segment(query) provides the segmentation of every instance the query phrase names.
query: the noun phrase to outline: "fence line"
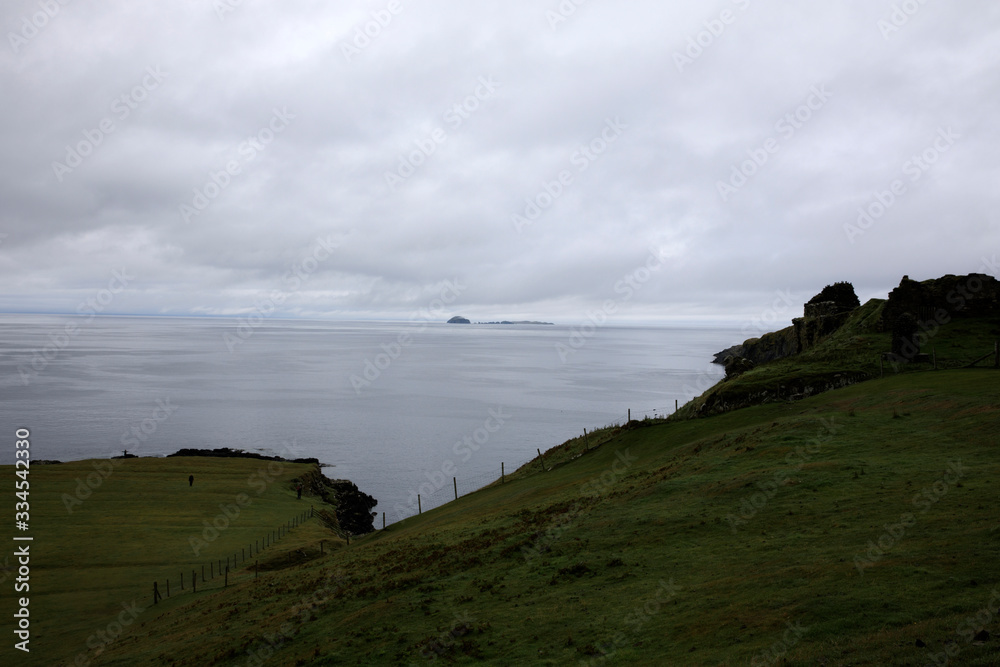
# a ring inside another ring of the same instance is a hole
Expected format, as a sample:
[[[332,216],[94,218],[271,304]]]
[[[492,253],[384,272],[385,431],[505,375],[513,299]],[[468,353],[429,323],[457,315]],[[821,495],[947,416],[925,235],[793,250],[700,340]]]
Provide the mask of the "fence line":
[[[429,493],[418,493],[416,503],[406,506],[410,513],[404,516],[397,510],[396,522],[442,506],[461,497],[475,492],[503,479],[513,471],[506,471],[502,461],[499,472],[483,473],[462,478],[452,477],[450,485],[446,479],[442,486]],[[629,410],[617,420],[597,430],[620,427],[633,419],[633,412],[637,419],[664,419],[679,408],[679,400],[675,400],[674,408],[652,408],[641,410]],[[566,443],[581,438],[587,443],[586,448],[591,449],[589,437],[593,435],[595,428],[589,432],[585,427],[582,435],[567,439]],[[522,466],[540,458],[545,469],[549,469],[539,449],[539,456],[525,461]],[[382,512],[383,528],[389,525],[386,521],[386,513]],[[600,444],[594,443],[595,448]]]
[[[210,589],[215,590],[228,586],[228,577],[231,569],[235,570],[238,564],[245,564],[284,537],[292,530],[317,514],[311,505],[309,510],[304,510],[288,521],[269,531],[261,538],[235,551],[231,555],[227,554],[223,566],[223,558],[217,558],[207,562],[207,570],[205,562],[200,564],[200,569],[196,566],[191,566],[190,574],[186,577],[188,565],[184,566],[177,578],[166,577],[165,587],[161,589],[158,580],[153,581],[153,604],[157,604],[161,600],[171,597],[171,580],[177,584],[174,592],[189,590],[194,593],[199,590],[207,590],[205,584],[219,577],[223,577],[223,586],[215,586]],[[258,572],[255,560],[255,577]],[[185,587],[185,579],[189,583]]]

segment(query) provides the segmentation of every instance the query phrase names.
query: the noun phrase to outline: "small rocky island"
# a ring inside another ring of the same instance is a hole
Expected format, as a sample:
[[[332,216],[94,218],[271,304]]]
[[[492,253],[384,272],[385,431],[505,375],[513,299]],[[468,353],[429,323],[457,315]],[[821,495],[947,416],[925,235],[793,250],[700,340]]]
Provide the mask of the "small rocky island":
[[[504,321],[477,322],[477,324],[489,324],[494,325],[498,324],[503,325],[535,325],[554,326],[554,323],[537,321],[512,321],[502,320]],[[448,324],[471,324],[470,320],[462,316],[457,315],[448,320]]]

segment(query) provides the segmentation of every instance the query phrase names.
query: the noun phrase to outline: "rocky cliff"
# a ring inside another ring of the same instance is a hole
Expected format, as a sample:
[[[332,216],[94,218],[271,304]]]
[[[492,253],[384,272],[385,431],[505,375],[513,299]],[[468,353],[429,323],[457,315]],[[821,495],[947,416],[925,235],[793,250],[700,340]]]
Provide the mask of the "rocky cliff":
[[[793,319],[793,326],[751,339],[716,354],[713,363],[728,365],[729,360],[740,358],[750,361],[754,366],[797,354],[814,347],[846,323],[858,300],[850,283],[837,283],[833,286],[828,286],[804,306],[804,317]],[[826,300],[826,295],[832,291],[836,294],[837,300]]]

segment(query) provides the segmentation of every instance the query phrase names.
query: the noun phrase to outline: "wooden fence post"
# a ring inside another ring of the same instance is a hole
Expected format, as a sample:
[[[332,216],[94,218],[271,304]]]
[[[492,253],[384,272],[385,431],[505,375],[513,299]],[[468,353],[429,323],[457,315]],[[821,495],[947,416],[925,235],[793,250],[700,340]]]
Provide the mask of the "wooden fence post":
[[[627,422],[631,422],[631,411],[632,410],[628,409],[628,415]]]
[[[158,603],[159,599],[161,599],[160,592],[159,594],[157,582],[154,581],[153,587],[154,605]]]
[[[228,578],[229,568],[228,564],[227,564],[225,572],[225,580],[224,587],[228,587]]]
[[[419,493],[418,496],[418,515],[421,514],[422,514],[421,499],[421,497]]]
[[[505,479],[504,462],[501,462],[501,483],[503,484],[505,483]]]
[[[386,519],[385,512],[383,512],[382,515],[383,530],[385,529],[386,525]]]
[[[459,499],[458,498],[457,487],[457,477],[453,477],[453,481],[455,500]]]
[[[675,414],[679,409],[679,403],[678,399],[675,399]]]
[[[586,428],[584,428],[585,447],[586,451],[589,451],[589,439]]]
[[[546,470],[543,458],[539,448],[536,448],[538,455],[541,467],[543,472],[546,471]]]
[[[193,569],[192,572],[192,589],[195,594],[196,592],[196,573]]]

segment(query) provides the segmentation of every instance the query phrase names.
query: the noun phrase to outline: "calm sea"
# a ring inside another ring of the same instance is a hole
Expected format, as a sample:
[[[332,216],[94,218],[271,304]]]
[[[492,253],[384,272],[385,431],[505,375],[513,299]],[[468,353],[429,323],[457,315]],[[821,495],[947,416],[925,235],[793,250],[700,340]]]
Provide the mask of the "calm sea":
[[[229,447],[293,457],[314,457],[334,466],[326,475],[351,480],[377,500],[389,523],[415,511],[415,495],[420,491],[425,509],[453,498],[452,476],[457,477],[461,494],[499,477],[501,462],[511,471],[545,449],[591,429],[644,415],[664,415],[722,377],[722,369],[709,363],[714,353],[742,339],[736,328],[602,328],[584,330],[560,326],[367,323],[272,320],[238,330],[236,321],[213,319],[7,315],[0,317],[0,423],[10,445],[0,448],[0,462],[13,463],[13,433],[18,426],[31,429],[33,459],[80,460],[130,452],[146,456],[162,456],[183,447],[206,448]]]

